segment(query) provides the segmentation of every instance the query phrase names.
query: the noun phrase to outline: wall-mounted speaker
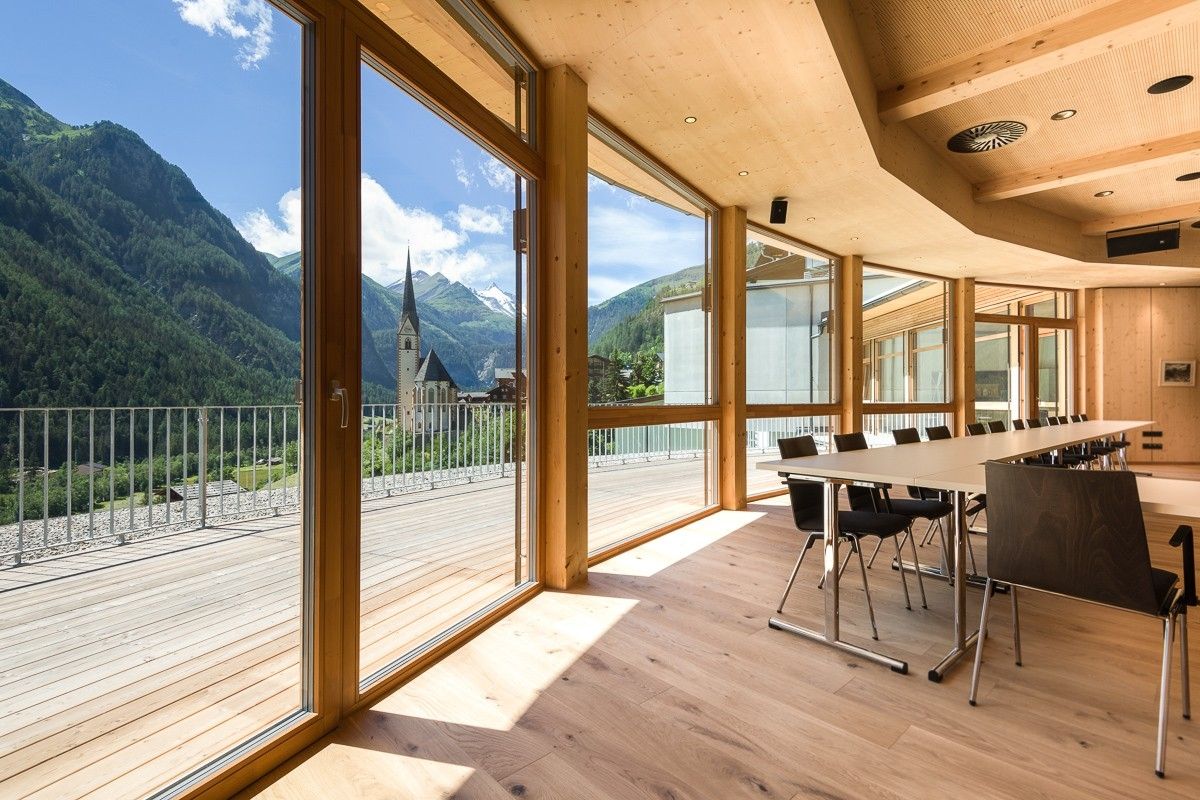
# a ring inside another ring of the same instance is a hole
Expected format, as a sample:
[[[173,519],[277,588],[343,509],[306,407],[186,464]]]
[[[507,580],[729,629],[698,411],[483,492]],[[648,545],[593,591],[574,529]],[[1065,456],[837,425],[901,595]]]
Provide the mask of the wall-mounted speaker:
[[[1180,228],[1178,222],[1168,225],[1159,225],[1148,228],[1132,229],[1110,232],[1106,236],[1108,257],[1110,258],[1176,249],[1180,247]]]
[[[785,224],[787,215],[788,203],[787,198],[776,198],[771,202],[770,221],[771,224]]]

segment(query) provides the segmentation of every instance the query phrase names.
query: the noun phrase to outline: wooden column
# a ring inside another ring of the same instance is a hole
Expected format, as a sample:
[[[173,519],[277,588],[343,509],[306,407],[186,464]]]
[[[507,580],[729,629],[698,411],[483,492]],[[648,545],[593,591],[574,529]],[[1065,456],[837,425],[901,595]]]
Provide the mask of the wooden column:
[[[718,442],[719,464],[719,493],[721,508],[737,510],[746,507],[746,211],[738,206],[720,209],[717,228],[719,240],[716,278],[718,342],[717,380],[720,411]]]
[[[1094,300],[1094,290],[1075,290],[1074,307],[1074,314],[1076,325],[1073,345],[1074,351],[1073,377],[1074,381],[1073,404],[1073,413],[1078,414],[1089,413],[1088,408],[1089,395],[1094,392],[1092,373],[1094,359],[1092,351],[1093,341],[1091,326],[1091,306]]]
[[[955,411],[954,429],[957,436],[965,436],[967,424],[975,420],[975,280],[971,278],[959,278],[954,281],[952,338],[953,346],[953,400]]]
[[[840,395],[841,413],[840,432],[847,433],[861,430],[863,410],[862,323],[863,261],[860,255],[843,256],[838,284],[839,292],[839,313],[835,332],[839,343]]]
[[[549,588],[566,589],[586,583],[588,546],[587,523],[587,262],[587,86],[569,66],[561,65],[545,71],[543,134],[546,173],[539,198],[541,244],[536,263],[538,394],[536,399],[537,485],[537,519],[543,580]]]

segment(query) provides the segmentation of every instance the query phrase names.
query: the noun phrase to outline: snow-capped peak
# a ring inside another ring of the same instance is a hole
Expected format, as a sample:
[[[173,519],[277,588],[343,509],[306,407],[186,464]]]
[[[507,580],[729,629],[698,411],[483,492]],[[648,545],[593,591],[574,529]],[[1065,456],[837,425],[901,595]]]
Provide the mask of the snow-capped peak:
[[[486,290],[471,289],[476,297],[493,311],[515,318],[516,314],[516,303],[513,295],[503,290],[493,282]]]

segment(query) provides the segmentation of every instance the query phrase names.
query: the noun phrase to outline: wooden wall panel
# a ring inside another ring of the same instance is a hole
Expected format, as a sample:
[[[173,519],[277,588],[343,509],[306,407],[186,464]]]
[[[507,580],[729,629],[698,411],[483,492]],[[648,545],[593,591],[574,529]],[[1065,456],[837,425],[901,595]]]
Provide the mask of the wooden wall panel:
[[[1153,417],[1157,423],[1156,428],[1162,431],[1162,451],[1152,451],[1153,461],[1175,463],[1200,462],[1200,386],[1188,387],[1158,386],[1162,359],[1200,360],[1200,288],[1154,288],[1149,290],[1151,302],[1150,320],[1151,326],[1150,370]]]
[[[1153,379],[1148,356],[1150,352],[1150,289],[1102,289],[1097,292],[1101,324],[1098,331],[1096,373],[1100,381],[1098,404],[1101,417],[1109,419],[1153,419],[1151,400],[1151,383]],[[1128,456],[1133,460],[1144,460],[1140,432],[1132,435],[1134,443]]]

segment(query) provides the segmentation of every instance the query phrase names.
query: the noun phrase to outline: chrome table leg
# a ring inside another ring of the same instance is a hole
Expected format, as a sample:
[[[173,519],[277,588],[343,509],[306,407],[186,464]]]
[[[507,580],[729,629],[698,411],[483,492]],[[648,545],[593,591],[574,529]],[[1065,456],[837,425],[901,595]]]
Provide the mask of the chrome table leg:
[[[978,631],[968,635],[966,613],[966,589],[969,581],[962,579],[955,579],[953,584],[954,598],[953,648],[928,673],[929,679],[934,682],[940,682],[947,672],[967,654],[971,646],[977,643]],[[956,578],[965,577],[967,556],[965,506],[966,500],[965,493],[955,491],[953,495],[953,573]]]

